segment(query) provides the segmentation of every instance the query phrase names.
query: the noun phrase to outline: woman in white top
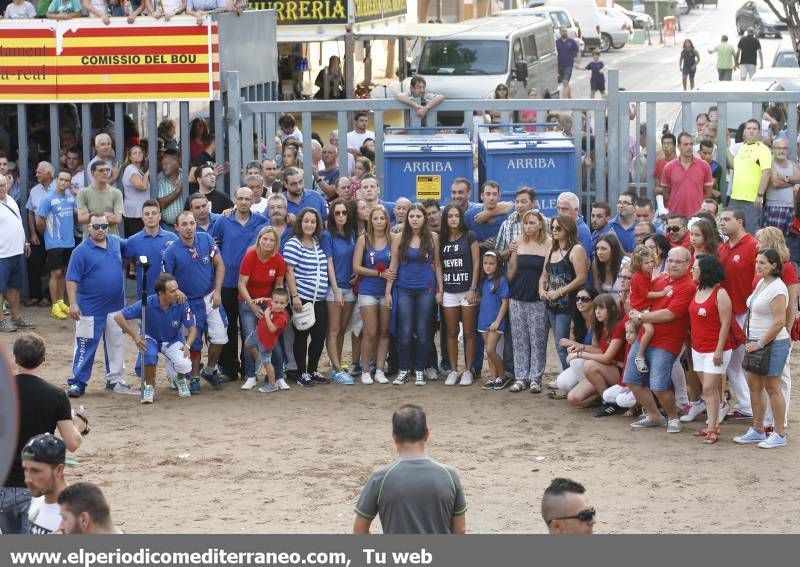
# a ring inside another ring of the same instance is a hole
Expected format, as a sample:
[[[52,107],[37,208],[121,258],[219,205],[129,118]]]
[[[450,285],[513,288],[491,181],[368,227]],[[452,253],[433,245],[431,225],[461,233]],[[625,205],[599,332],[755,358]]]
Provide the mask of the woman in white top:
[[[775,420],[774,431],[767,436],[764,430],[763,422],[765,407],[762,393],[766,389],[773,415],[782,416],[785,411],[785,402],[780,388],[781,382],[780,378],[789,353],[790,339],[785,326],[788,290],[781,278],[784,264],[776,250],[768,248],[760,251],[756,258],[756,274],[762,278],[747,301],[748,313],[745,325],[746,342],[745,347],[746,353],[751,353],[768,346],[770,350],[768,367],[762,375],[747,371],[747,378],[753,412],[753,424],[745,434],[734,438],[735,442],[743,444],[756,443],[762,448],[772,448],[786,446],[786,439],[783,420]]]
[[[126,155],[122,179],[124,202],[124,224],[126,236],[130,236],[143,229],[142,214],[142,207],[144,202],[150,198],[149,185],[149,172],[142,146],[134,145],[129,148]]]

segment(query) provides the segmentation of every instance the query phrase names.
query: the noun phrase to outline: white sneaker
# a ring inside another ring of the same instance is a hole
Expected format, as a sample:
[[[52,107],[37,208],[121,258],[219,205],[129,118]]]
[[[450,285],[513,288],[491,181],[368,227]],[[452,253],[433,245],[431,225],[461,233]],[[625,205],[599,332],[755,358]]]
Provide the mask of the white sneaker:
[[[473,376],[471,372],[470,371],[466,371],[461,375],[460,384],[462,386],[470,386],[473,382]]]
[[[680,422],[692,422],[702,413],[706,410],[706,403],[702,400],[698,400],[700,401],[694,402],[690,401],[687,413],[686,413],[680,417]]]
[[[390,382],[389,381],[386,377],[384,371],[376,368],[374,380],[380,384],[387,384]]]
[[[451,386],[456,384],[459,378],[459,374],[458,372],[453,370],[449,372],[446,379],[444,383],[446,387],[447,386]]]
[[[415,371],[415,385],[418,386],[422,386],[426,385],[426,383],[423,371]]]
[[[284,378],[283,378],[276,380],[276,384],[280,390],[288,390],[291,388],[290,387]]]
[[[430,367],[424,370],[424,374],[425,378],[429,381],[436,381],[439,379],[438,372],[435,368]]]
[[[403,385],[405,384],[408,377],[409,371],[407,370],[401,370],[396,377],[393,382],[394,385]]]
[[[244,383],[241,387],[242,390],[252,390],[257,384],[257,379],[254,377],[248,377]]]
[[[174,381],[175,386],[178,391],[178,395],[182,398],[186,398],[191,397],[191,393],[189,387],[187,379],[185,378],[175,378]]]
[[[141,401],[142,404],[154,404],[154,386],[150,385],[145,385]]]
[[[370,385],[373,384],[373,380],[369,372],[362,372],[361,377],[361,383],[366,385]]]

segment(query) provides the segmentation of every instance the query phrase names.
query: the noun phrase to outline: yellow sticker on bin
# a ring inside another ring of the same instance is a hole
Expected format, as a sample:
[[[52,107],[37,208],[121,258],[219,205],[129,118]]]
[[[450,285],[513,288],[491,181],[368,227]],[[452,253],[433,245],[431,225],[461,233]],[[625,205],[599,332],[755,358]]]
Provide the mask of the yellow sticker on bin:
[[[441,200],[441,175],[416,175],[416,200],[419,201],[426,199],[432,199]]]

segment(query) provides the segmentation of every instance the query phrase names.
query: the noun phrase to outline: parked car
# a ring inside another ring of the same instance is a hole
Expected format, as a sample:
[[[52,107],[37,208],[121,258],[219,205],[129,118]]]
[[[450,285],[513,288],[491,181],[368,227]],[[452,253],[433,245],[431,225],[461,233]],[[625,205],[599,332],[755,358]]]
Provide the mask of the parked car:
[[[737,11],[735,17],[736,28],[739,35],[741,35],[749,28],[753,28],[757,37],[763,37],[767,35],[772,35],[776,37],[780,37],[782,32],[788,30],[787,24],[780,21],[776,15],[765,2],[758,0],[747,0]]]
[[[770,82],[777,82],[782,86],[785,91],[800,91],[800,67],[796,66],[794,68],[788,67],[776,67],[759,69],[752,79],[753,81]]]
[[[785,38],[779,45],[773,58],[772,67],[786,67],[793,68],[800,67],[800,58],[793,48],[791,41]]]
[[[633,24],[632,20],[622,13],[612,8],[602,7],[597,7],[600,14],[601,45],[608,41],[613,48],[620,49],[629,41],[633,28]]]
[[[568,36],[574,39],[578,44],[581,52],[585,51],[585,44],[581,36],[581,31],[579,26],[572,18],[568,11],[563,8],[547,6],[542,6],[534,8],[524,8],[508,10],[504,10],[498,13],[497,16],[536,16],[551,19],[554,29],[554,41],[560,37],[560,28],[563,27],[567,29]]]
[[[654,21],[651,16],[643,12],[638,12],[631,10],[629,10],[617,5],[614,9],[622,13],[632,20],[634,30],[635,29],[654,29]]]
[[[680,15],[684,15],[689,13],[691,6],[687,1],[688,0],[678,0],[677,3],[677,10]]]

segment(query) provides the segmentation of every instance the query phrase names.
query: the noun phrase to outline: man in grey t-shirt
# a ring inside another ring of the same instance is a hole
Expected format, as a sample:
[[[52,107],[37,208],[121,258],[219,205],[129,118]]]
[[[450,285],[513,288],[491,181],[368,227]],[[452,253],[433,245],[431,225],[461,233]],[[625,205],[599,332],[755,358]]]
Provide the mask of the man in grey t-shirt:
[[[379,514],[384,534],[463,534],[465,530],[466,501],[459,477],[454,470],[425,456],[425,445],[429,436],[425,414],[421,407],[409,404],[400,407],[392,416],[393,439],[400,458],[392,464],[380,468],[373,472],[365,486],[355,507],[356,517],[353,530],[354,534],[368,534],[371,522]]]

